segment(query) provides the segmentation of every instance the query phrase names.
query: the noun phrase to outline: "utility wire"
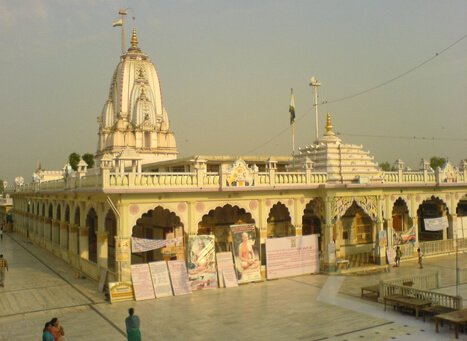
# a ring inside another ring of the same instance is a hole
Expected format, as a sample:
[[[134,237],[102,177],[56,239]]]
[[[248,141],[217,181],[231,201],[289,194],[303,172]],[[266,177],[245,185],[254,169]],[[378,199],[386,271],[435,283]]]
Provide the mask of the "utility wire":
[[[335,103],[350,99],[364,94],[384,86],[397,80],[416,70],[420,68],[445,52],[459,43],[467,37],[467,33],[460,38],[439,52],[436,53],[432,56],[420,63],[406,71],[390,79],[371,87],[351,95],[346,96],[332,100],[327,100],[320,103],[324,105],[326,104]]]
[[[376,138],[397,139],[415,140],[434,141],[467,141],[467,138],[461,138],[439,137],[435,137],[413,136],[406,136],[384,135],[362,134],[356,134],[337,132],[336,134],[340,136],[350,136],[365,137]]]
[[[459,43],[467,37],[467,33],[461,37],[454,42],[432,56],[420,63],[406,71],[390,79],[379,84],[351,95],[332,100],[328,100],[321,102],[322,105],[334,103],[339,102],[359,96],[384,86],[403,77],[412,72],[420,68],[445,52]],[[370,135],[344,134],[350,136],[372,137],[387,138],[412,139],[429,140],[440,140],[463,141],[467,141],[467,139],[447,138],[437,138],[415,137],[417,136],[409,137],[384,136]],[[291,128],[287,127],[276,134],[266,141],[254,148],[243,154],[244,155],[248,155],[263,147],[282,135]],[[307,111],[296,119],[297,122],[310,112]]]

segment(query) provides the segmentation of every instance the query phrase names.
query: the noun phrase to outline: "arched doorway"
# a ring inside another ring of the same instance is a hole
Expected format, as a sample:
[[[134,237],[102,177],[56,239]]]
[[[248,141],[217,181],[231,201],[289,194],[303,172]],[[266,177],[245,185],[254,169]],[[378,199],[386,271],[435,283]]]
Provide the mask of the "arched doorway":
[[[347,258],[350,262],[352,266],[361,266],[367,263],[374,263],[375,224],[369,215],[354,201],[350,207],[347,210],[344,215],[339,218],[336,223],[336,247],[339,251],[337,256]]]
[[[159,206],[143,214],[141,218],[138,219],[132,230],[132,236],[139,238],[161,240],[167,239],[168,234],[175,234],[176,229],[182,233],[183,229],[183,225],[179,217],[174,213]],[[147,262],[164,260],[163,249],[154,250],[138,253],[132,253],[132,258],[131,263],[136,264],[147,263]],[[175,255],[168,255],[172,258],[175,258]]]
[[[305,208],[302,218],[302,235],[319,234],[318,240],[320,251],[323,252],[324,250],[324,245],[322,245],[324,239],[321,233],[322,222],[324,219],[323,215],[324,209],[324,204],[321,198],[316,198],[308,203]]]
[[[406,202],[402,198],[398,198],[394,203],[392,211],[392,236],[394,245],[400,245],[411,241],[410,229],[413,227],[413,219],[409,215],[409,210]]]
[[[97,263],[97,236],[96,234],[98,226],[98,218],[94,208],[91,208],[88,213],[86,219],[86,225],[88,232],[88,260],[92,262]]]
[[[417,211],[418,221],[418,241],[422,242],[426,241],[443,240],[443,230],[439,231],[427,231],[425,228],[425,219],[439,218],[448,215],[448,210],[443,201],[433,196],[431,198],[426,200],[422,202]]]
[[[456,208],[457,220],[457,238],[462,239],[467,239],[467,198],[462,198],[459,202]]]
[[[115,215],[113,211],[109,210],[105,218],[105,230],[107,233],[107,260],[108,258],[107,266],[108,270],[116,272],[116,263],[115,254],[116,240],[115,238],[117,234],[117,221]]]
[[[285,205],[279,202],[271,208],[267,221],[267,238],[276,238],[290,236],[295,236],[295,230],[291,223],[291,217],[288,209]]]
[[[198,235],[215,235],[215,244],[216,252],[231,251],[232,236],[231,238],[230,226],[240,224],[254,224],[255,222],[250,213],[248,213],[242,208],[228,204],[222,207],[218,207],[203,216],[201,221],[198,225]]]
[[[81,255],[80,246],[80,222],[81,224],[80,217],[80,209],[78,205],[75,209],[74,222],[74,223],[77,227],[76,242],[76,246],[77,254],[80,255]]]

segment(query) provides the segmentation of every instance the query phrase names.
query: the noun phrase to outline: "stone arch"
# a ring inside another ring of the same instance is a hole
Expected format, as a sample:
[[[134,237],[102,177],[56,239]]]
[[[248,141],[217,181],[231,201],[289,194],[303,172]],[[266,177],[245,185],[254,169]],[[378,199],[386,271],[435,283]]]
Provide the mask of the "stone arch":
[[[362,207],[361,207],[355,202],[350,206],[337,222],[335,228],[334,237],[336,241],[336,245],[340,245],[342,247],[349,247],[357,245],[370,244],[374,242],[375,238],[375,223]],[[372,247],[371,247],[366,251],[371,251]]]
[[[417,210],[418,224],[418,236],[417,240],[421,242],[426,241],[443,240],[443,231],[427,231],[425,228],[425,223],[424,219],[439,218],[445,216],[449,214],[449,210],[446,204],[443,200],[436,196],[432,195],[432,196],[422,201]]]
[[[109,209],[105,217],[105,230],[107,233],[107,257],[108,261],[107,265],[108,269],[115,272],[116,270],[116,261],[115,254],[116,256],[115,250],[116,246],[117,226],[117,220],[115,215],[113,211]]]
[[[98,229],[98,216],[94,208],[89,208],[86,218],[86,225],[88,236],[88,260],[92,262],[97,263],[97,237],[96,233]]]
[[[273,238],[291,236],[295,235],[295,229],[291,223],[291,216],[289,210],[286,205],[285,205],[279,201],[269,210],[269,215],[267,219],[267,238]]]
[[[457,238],[467,239],[467,195],[465,195],[459,199],[456,206],[457,222]]]
[[[391,231],[392,235],[393,245],[400,245],[408,242],[412,240],[415,236],[415,234],[409,231],[413,226],[413,219],[410,215],[410,209],[408,204],[405,198],[399,197],[393,203],[391,211],[391,218],[392,226],[389,226],[392,230],[387,231]],[[386,228],[389,227],[386,223]]]
[[[143,214],[136,222],[136,224],[132,229],[132,236],[139,238],[159,240],[167,239],[169,237],[179,237],[184,236],[184,227],[180,217],[173,212],[161,206],[157,206]],[[159,249],[138,253],[132,253],[132,258],[131,263],[136,264],[145,263],[153,261],[176,258],[176,255],[168,251],[176,251],[172,250],[159,248]]]
[[[324,211],[324,201],[320,198],[315,198],[308,203],[305,208],[303,212],[302,219],[302,235],[318,234],[318,241],[320,250],[323,251],[325,246],[321,244],[324,240],[321,229],[324,222],[325,222]]]
[[[68,203],[65,208],[64,219],[66,223],[70,223],[70,206]]]
[[[61,219],[61,205],[59,204],[57,204],[56,209],[55,219],[58,221],[62,220]]]
[[[203,216],[201,220],[198,224],[198,235],[215,235],[216,252],[230,251],[231,249],[232,238],[230,230],[230,225],[245,224],[256,224],[250,213],[236,205],[227,204],[225,205],[216,207]],[[257,232],[258,235],[258,229],[256,228]]]

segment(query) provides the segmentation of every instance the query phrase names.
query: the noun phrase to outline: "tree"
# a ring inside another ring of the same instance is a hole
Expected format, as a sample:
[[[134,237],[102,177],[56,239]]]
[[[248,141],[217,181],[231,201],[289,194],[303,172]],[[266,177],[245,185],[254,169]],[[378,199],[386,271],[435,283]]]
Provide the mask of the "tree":
[[[81,158],[81,157],[78,153],[74,152],[70,154],[68,158],[68,161],[72,169],[75,171],[78,169],[78,164]]]
[[[382,169],[380,170],[387,171],[392,171],[394,170],[392,166],[391,166],[389,162],[385,161],[385,162],[380,163],[379,166]]]
[[[435,170],[439,167],[441,167],[446,163],[446,159],[442,157],[440,157],[434,156],[430,158],[430,165],[433,170]]]
[[[87,163],[88,167],[89,168],[93,168],[93,167],[95,163],[94,159],[94,155],[90,153],[85,153],[82,157],[83,160]]]

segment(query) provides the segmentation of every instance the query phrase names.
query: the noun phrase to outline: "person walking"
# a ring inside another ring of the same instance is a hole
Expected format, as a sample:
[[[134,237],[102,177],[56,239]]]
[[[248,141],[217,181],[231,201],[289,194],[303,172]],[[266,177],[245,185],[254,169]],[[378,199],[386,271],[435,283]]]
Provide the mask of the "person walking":
[[[0,239],[3,240],[3,235],[4,225],[2,224],[0,228]]]
[[[4,287],[5,277],[6,277],[5,268],[8,272],[8,264],[6,260],[6,259],[3,258],[3,254],[0,254],[0,286],[3,287]]]
[[[125,320],[127,336],[128,341],[141,341],[140,322],[138,315],[134,315],[134,308],[130,308],[128,311],[129,315]]]
[[[400,265],[400,261],[402,256],[402,252],[399,246],[397,246],[396,250],[396,254],[395,261],[396,265],[394,266],[399,267]]]
[[[420,248],[417,249],[418,258],[419,268],[422,269],[423,267],[423,263],[422,265],[423,259],[423,254]]]

